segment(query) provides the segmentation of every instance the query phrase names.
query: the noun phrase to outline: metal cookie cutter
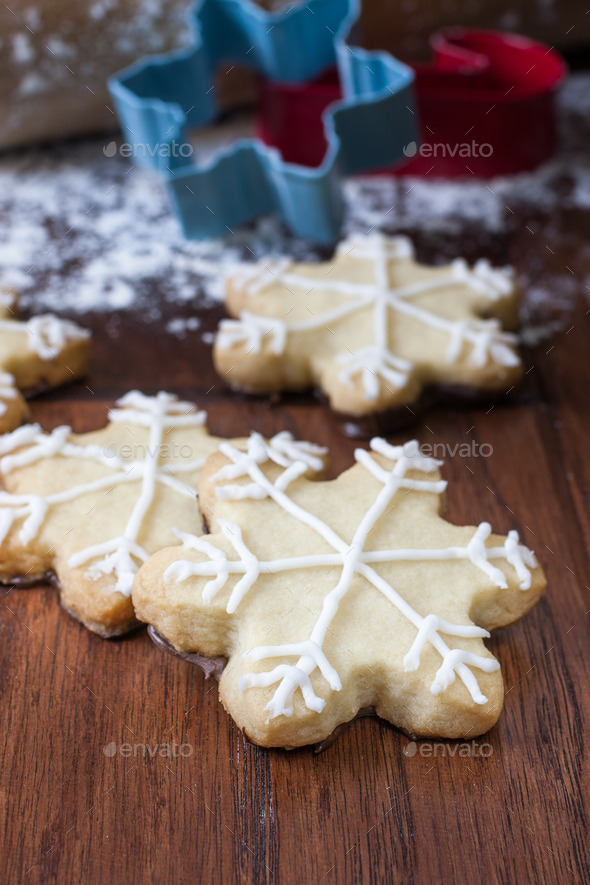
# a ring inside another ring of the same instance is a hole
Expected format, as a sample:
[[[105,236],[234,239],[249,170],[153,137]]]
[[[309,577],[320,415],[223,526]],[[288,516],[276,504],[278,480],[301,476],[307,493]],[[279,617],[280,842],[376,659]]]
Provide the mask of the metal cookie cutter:
[[[557,141],[555,106],[555,94],[567,74],[566,64],[556,51],[527,38],[508,33],[472,29],[451,28],[435,33],[431,39],[433,59],[430,63],[414,64],[416,102],[422,129],[422,145],[410,141],[403,152],[410,162],[394,171],[404,175],[487,177],[517,173],[534,169],[553,155]],[[262,84],[256,130],[264,143],[277,147],[289,161],[316,165],[326,150],[321,118],[323,111],[343,93],[338,72],[334,67],[309,84],[299,85],[266,80]]]
[[[359,0],[308,0],[283,11],[267,12],[249,0],[198,0],[189,13],[193,42],[185,49],[144,59],[112,78],[109,84],[124,132],[130,142],[145,149],[133,153],[139,163],[162,173],[186,237],[193,239],[215,237],[262,214],[276,212],[296,234],[320,242],[333,242],[339,235],[344,210],[340,176],[390,165],[403,159],[403,147],[417,138],[412,93],[413,71],[385,52],[369,51],[348,42],[359,12]],[[249,66],[265,77],[291,83],[305,83],[336,63],[344,96],[325,109],[323,119],[326,149],[316,169],[287,162],[278,150],[255,139],[241,139],[216,154],[212,160],[200,166],[173,146],[188,144],[190,129],[212,123],[217,113],[212,76],[221,62]]]

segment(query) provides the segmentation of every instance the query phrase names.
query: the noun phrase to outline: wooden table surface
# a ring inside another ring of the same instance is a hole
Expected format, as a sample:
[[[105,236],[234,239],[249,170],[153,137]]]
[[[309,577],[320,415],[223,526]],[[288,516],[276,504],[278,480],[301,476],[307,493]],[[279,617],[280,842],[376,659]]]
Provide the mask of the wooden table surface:
[[[502,534],[514,527],[536,552],[549,578],[547,596],[513,629],[497,631],[488,644],[501,662],[507,693],[498,726],[465,750],[460,743],[414,744],[394,728],[370,718],[354,723],[326,752],[265,750],[248,744],[218,702],[216,686],[194,666],[159,652],[143,630],[119,641],[103,641],[66,615],[51,588],[5,589],[0,612],[0,666],[2,697],[2,882],[381,883],[588,882],[588,743],[590,718],[588,618],[590,597],[587,550],[590,545],[590,304],[584,299],[590,274],[588,214],[566,212],[515,224],[505,240],[492,244],[503,257],[511,257],[530,286],[540,275],[568,267],[573,275],[568,300],[559,300],[564,330],[524,354],[528,370],[518,399],[488,408],[435,410],[393,440],[398,443],[414,434],[421,442],[459,444],[470,441],[493,448],[489,457],[448,457],[443,475],[449,480],[448,519],[459,524],[476,524],[485,518]],[[107,405],[128,388],[166,389],[195,400],[208,411],[211,432],[240,436],[254,428],[268,435],[284,428],[331,448],[333,474],[350,465],[355,443],[342,437],[323,406],[301,396],[270,406],[263,400],[234,399],[212,373],[209,350],[199,334],[180,339],[162,333],[161,326],[129,311],[117,315],[117,339],[108,336],[104,314],[84,318],[95,330],[93,366],[87,381],[35,400],[33,414],[47,429],[65,421],[81,432],[103,425]],[[202,312],[203,328],[213,327],[222,311],[214,307]],[[143,745],[127,758],[120,747]]]

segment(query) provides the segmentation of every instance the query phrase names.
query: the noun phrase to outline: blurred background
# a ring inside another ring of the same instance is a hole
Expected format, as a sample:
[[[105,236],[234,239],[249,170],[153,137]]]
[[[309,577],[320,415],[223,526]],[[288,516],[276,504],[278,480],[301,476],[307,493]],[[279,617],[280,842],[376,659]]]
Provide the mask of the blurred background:
[[[0,148],[70,136],[117,129],[106,82],[108,77],[144,54],[163,51],[184,44],[188,38],[185,16],[190,3],[186,0],[17,0],[12,4],[0,6]],[[525,34],[557,48],[577,65],[590,45],[590,16],[581,0],[451,0],[364,0],[358,42],[369,49],[384,48],[403,60],[426,60],[429,56],[429,36],[439,28],[452,25],[498,29]],[[242,103],[253,97],[252,76],[237,70],[219,84],[221,104],[229,105]],[[291,5],[282,0],[260,0],[265,9]]]
[[[23,312],[49,310],[76,317],[96,315],[95,335],[107,342],[140,325],[154,347],[161,346],[162,335],[172,343],[186,338],[186,351],[171,350],[171,358],[189,366],[196,346],[207,366],[211,334],[222,314],[220,266],[228,262],[282,254],[305,261],[326,258],[331,250],[292,235],[276,217],[263,217],[217,240],[185,241],[161,178],[122,153],[113,101],[105,86],[108,76],[144,55],[185,45],[191,37],[186,23],[187,0],[22,0],[0,7],[0,277],[20,291]],[[463,177],[445,178],[435,173],[353,177],[344,182],[345,221],[342,235],[375,229],[412,236],[421,260],[440,262],[461,254],[471,261],[485,255],[497,264],[514,263],[525,294],[522,303],[523,341],[535,345],[570,327],[572,310],[590,294],[590,16],[582,0],[440,0],[364,0],[356,44],[389,50],[402,60],[428,60],[431,36],[438,28],[459,25],[492,28],[529,35],[565,54],[571,73],[556,95],[557,145],[554,158],[530,172],[487,179],[471,175],[466,166]],[[219,123],[191,135],[197,161],[213,156],[221,147],[253,131],[254,75],[235,69],[220,72],[216,89],[221,110]],[[109,390],[118,384],[116,362],[107,360],[96,383]],[[265,0],[266,7],[284,8],[283,0]]]

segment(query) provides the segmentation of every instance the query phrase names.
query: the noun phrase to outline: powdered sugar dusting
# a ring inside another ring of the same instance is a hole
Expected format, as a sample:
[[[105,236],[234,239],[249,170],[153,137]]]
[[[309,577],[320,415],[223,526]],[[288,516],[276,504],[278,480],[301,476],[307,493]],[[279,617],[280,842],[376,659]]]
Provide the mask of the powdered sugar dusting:
[[[199,295],[204,306],[222,298],[224,267],[240,261],[286,250],[302,259],[318,255],[307,243],[295,242],[274,219],[264,218],[253,228],[223,241],[186,242],[170,209],[164,186],[156,176],[133,167],[118,155],[108,158],[103,155],[103,144],[93,140],[18,156],[10,155],[0,160],[0,217],[5,221],[0,234],[0,267],[5,280],[21,289],[25,306],[31,301],[35,308],[80,313],[126,309],[153,299],[155,291],[168,302],[185,302]]]
[[[283,254],[306,261],[327,257],[330,251],[291,236],[275,218],[265,218],[223,240],[186,242],[170,209],[164,186],[156,176],[133,166],[129,159],[103,154],[106,141],[89,140],[45,149],[6,155],[0,159],[0,272],[5,281],[21,289],[25,308],[80,314],[97,311],[141,309],[145,322],[160,318],[159,303],[181,304],[191,302],[204,309],[222,299],[224,272],[236,262]],[[373,177],[350,179],[344,187],[348,206],[345,234],[371,230],[422,232],[427,240],[440,231],[452,239],[453,251],[462,252],[466,234],[476,225],[492,238],[510,229],[512,209],[530,206],[547,213],[560,204],[584,211],[590,210],[590,162],[586,150],[590,112],[590,75],[580,74],[569,79],[560,99],[563,148],[557,159],[535,173],[485,182]],[[571,276],[561,288],[554,276],[548,281],[525,278],[531,297],[543,300],[547,286],[571,290]],[[169,333],[185,335],[192,327],[179,319],[168,323]],[[212,148],[211,130],[201,140],[206,155]],[[94,3],[95,15],[107,10],[107,0]],[[14,50],[25,55],[28,49],[23,42]],[[241,135],[245,124],[242,116],[237,125]],[[225,127],[219,137],[226,142],[228,133]]]
[[[188,332],[194,331],[200,327],[200,321],[198,317],[176,317],[167,322],[166,331],[181,338],[185,338]]]

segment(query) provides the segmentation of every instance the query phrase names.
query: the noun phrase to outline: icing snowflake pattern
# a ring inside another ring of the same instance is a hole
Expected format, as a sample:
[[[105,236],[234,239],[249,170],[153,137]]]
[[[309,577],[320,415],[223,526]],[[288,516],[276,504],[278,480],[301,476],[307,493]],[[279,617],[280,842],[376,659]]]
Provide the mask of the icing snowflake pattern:
[[[137,542],[144,519],[152,502],[157,484],[164,484],[181,495],[194,497],[197,492],[175,476],[200,468],[205,459],[160,467],[159,458],[164,432],[171,427],[201,426],[205,421],[206,413],[195,410],[191,404],[179,401],[165,392],[151,398],[133,390],[119,400],[116,409],[110,411],[110,422],[122,422],[150,428],[150,437],[145,459],[130,461],[120,459],[115,453],[94,445],[80,445],[69,440],[72,430],[67,426],[61,426],[46,434],[38,425],[25,425],[0,440],[0,470],[5,476],[17,468],[31,465],[45,458],[57,455],[97,462],[110,469],[105,476],[44,497],[33,494],[17,495],[0,491],[0,544],[4,541],[14,522],[20,519],[19,540],[25,546],[36,537],[50,508],[72,501],[83,495],[120,484],[140,483],[140,492],[129,516],[122,535],[80,551],[68,558],[68,566],[75,567],[89,563],[88,575],[94,578],[112,574],[117,579],[114,589],[129,597],[138,564],[147,560],[148,554]]]
[[[29,413],[24,397],[74,380],[87,372],[90,332],[69,321],[50,314],[35,316],[23,321],[17,321],[18,299],[15,292],[3,293],[0,286],[0,432],[11,431],[29,417]]]
[[[0,331],[12,335],[26,335],[27,346],[43,360],[48,361],[54,359],[66,346],[70,341],[87,340],[90,336],[90,332],[70,321],[59,318],[51,314],[36,316],[21,322],[12,319],[0,320]]]
[[[205,425],[206,413],[168,393],[160,392],[154,398],[132,390],[119,400],[108,416],[112,422],[149,428],[149,443],[144,447],[145,457],[140,460],[122,460],[114,450],[95,445],[80,445],[70,440],[71,428],[63,425],[46,434],[38,425],[26,425],[0,439],[0,472],[5,475],[18,468],[32,465],[43,459],[57,455],[96,462],[109,468],[107,473],[91,482],[80,484],[45,497],[33,494],[18,495],[0,491],[0,545],[17,519],[21,523],[18,535],[21,543],[26,546],[37,536],[50,509],[74,500],[83,495],[124,484],[138,484],[139,492],[121,535],[78,551],[69,557],[68,564],[71,568],[87,565],[89,578],[114,575],[117,583],[112,588],[130,597],[136,571],[150,555],[138,542],[144,521],[152,504],[157,485],[164,485],[183,497],[197,498],[197,490],[183,481],[183,475],[201,469],[207,458],[161,463],[164,435],[167,430]],[[253,463],[261,464],[269,459],[290,471],[294,465],[318,471],[324,468],[321,456],[326,451],[310,444],[295,442],[288,432],[281,432],[268,442],[255,432],[249,440],[249,452]]]
[[[226,584],[230,575],[240,576],[229,597],[226,611],[233,615],[256,582],[265,574],[319,567],[340,568],[339,578],[324,598],[322,609],[308,638],[293,636],[291,643],[253,648],[244,656],[252,662],[279,658],[282,662],[264,672],[244,674],[238,683],[241,690],[278,685],[267,707],[268,719],[292,715],[294,693],[299,690],[308,709],[321,713],[327,702],[315,693],[309,677],[317,668],[333,692],[341,690],[341,679],[323,651],[324,640],[356,573],[364,578],[416,627],[416,636],[403,661],[406,672],[419,669],[422,649],[428,642],[439,654],[442,661],[429,690],[437,696],[459,677],[476,705],[487,703],[473,670],[492,672],[500,667],[496,660],[449,646],[443,637],[489,637],[488,631],[474,625],[454,624],[432,613],[422,617],[378,572],[378,563],[421,561],[468,560],[499,588],[507,588],[506,576],[497,563],[507,562],[514,568],[521,591],[531,588],[531,570],[537,566],[533,552],[519,542],[518,532],[512,530],[501,547],[486,547],[486,541],[492,532],[489,523],[481,523],[465,547],[365,550],[365,541],[379,518],[390,508],[393,497],[400,489],[441,494],[448,484],[443,480],[430,481],[427,476],[443,462],[416,454],[408,457],[408,446],[393,446],[377,437],[370,442],[371,449],[392,464],[384,468],[365,450],[356,450],[355,458],[381,485],[380,491],[361,519],[350,543],[345,542],[329,525],[291,499],[287,493],[288,485],[305,471],[309,461],[291,462],[273,483],[261,469],[254,442],[245,453],[226,443],[219,448],[231,462],[210,479],[228,483],[215,488],[219,499],[269,498],[291,516],[315,531],[332,548],[333,552],[262,561],[246,545],[239,525],[219,518],[219,528],[234,550],[238,559],[228,559],[226,553],[204,538],[178,532],[185,549],[195,550],[209,558],[204,563],[180,559],[166,567],[164,581],[180,583],[194,576],[210,578],[202,590],[203,602],[210,602]],[[406,476],[408,470],[424,472],[423,480]],[[232,485],[226,481],[247,477],[251,482]],[[314,451],[302,450],[308,458],[317,455]]]
[[[7,410],[7,401],[14,400],[18,395],[15,383],[14,377],[8,373],[0,372],[0,416],[5,414]]]
[[[412,243],[405,237],[387,238],[377,234],[352,237],[339,245],[339,255],[354,253],[354,257],[373,261],[375,278],[374,283],[361,283],[326,277],[319,281],[294,273],[286,259],[233,269],[230,276],[250,296],[258,295],[269,285],[279,282],[291,291],[309,291],[316,282],[321,291],[342,297],[342,304],[322,314],[298,322],[286,323],[278,318],[259,316],[245,309],[238,318],[221,321],[216,342],[219,350],[228,350],[238,344],[244,344],[248,353],[259,353],[267,339],[273,354],[279,356],[284,353],[288,337],[324,328],[367,307],[373,307],[373,342],[355,351],[348,350],[335,357],[340,367],[339,381],[351,387],[355,378],[360,377],[365,400],[377,400],[381,382],[396,389],[402,388],[409,379],[413,364],[390,351],[387,316],[391,312],[407,316],[448,335],[447,362],[454,363],[459,359],[465,346],[469,347],[468,360],[475,367],[481,368],[491,361],[506,367],[517,367],[521,362],[515,350],[517,335],[503,331],[498,319],[451,320],[413,302],[413,297],[443,289],[455,282],[483,295],[492,303],[513,292],[512,271],[508,268],[492,268],[487,260],[479,259],[471,270],[461,257],[452,262],[450,271],[436,278],[392,288],[389,279],[390,262],[414,258]]]

